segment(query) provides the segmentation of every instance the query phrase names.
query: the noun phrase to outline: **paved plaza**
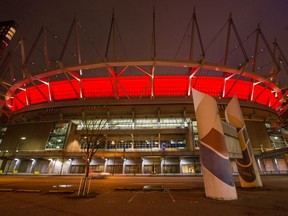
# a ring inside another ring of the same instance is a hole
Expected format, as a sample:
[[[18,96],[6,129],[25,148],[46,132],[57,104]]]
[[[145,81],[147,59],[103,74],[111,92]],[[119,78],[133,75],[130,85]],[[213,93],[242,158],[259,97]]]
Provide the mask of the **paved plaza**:
[[[205,197],[205,193],[202,176],[194,177],[171,176],[159,177],[133,176],[129,177],[125,176],[112,176],[106,179],[98,179],[92,180],[90,190],[92,196],[84,198],[78,198],[76,197],[80,176],[56,176],[52,177],[40,176],[18,176],[14,177],[6,176],[0,176],[0,207],[1,215],[10,216],[27,215],[39,215],[44,216],[48,215],[59,216],[73,215],[77,216],[84,215],[112,216],[117,215],[135,215],[139,216],[150,215],[164,216],[197,215],[267,215],[280,216],[288,215],[288,175],[283,175],[279,176],[262,176],[264,187],[255,189],[241,189],[236,176],[235,179],[237,186],[238,200],[228,201],[222,201],[209,199]]]

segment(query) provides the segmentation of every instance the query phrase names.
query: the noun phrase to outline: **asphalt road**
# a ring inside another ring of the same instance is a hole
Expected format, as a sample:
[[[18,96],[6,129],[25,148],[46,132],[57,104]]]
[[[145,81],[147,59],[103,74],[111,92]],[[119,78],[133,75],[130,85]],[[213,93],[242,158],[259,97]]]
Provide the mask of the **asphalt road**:
[[[23,215],[60,216],[73,215],[77,216],[84,215],[110,216],[119,215],[123,215],[127,216],[132,215],[142,216],[147,215],[167,216],[196,215],[263,215],[288,215],[288,176],[262,176],[263,188],[253,189],[240,189],[237,176],[235,179],[237,187],[238,200],[228,201],[213,200],[205,197],[205,191],[202,177],[162,176],[112,176],[105,179],[95,179],[91,180],[90,192],[91,196],[83,198],[78,198],[76,196],[81,177],[77,176],[9,176],[4,175],[0,177],[0,215],[13,216]]]

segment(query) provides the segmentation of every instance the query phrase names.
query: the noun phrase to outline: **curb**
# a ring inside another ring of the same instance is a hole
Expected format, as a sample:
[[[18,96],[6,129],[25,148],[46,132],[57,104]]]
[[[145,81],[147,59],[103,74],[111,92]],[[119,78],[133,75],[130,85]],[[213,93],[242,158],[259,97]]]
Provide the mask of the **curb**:
[[[40,193],[43,191],[39,190],[34,190],[30,189],[32,190],[26,189],[17,189],[19,190],[15,190],[15,192],[22,192],[35,193]]]
[[[11,189],[0,189],[0,192],[13,192],[15,190]]]
[[[75,193],[75,191],[73,190],[49,190],[48,193]]]

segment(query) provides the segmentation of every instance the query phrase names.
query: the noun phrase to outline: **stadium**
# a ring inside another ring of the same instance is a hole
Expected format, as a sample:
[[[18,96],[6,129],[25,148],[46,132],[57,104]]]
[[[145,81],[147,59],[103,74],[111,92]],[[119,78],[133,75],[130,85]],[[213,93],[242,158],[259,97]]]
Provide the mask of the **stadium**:
[[[75,17],[66,37],[59,46],[60,39],[46,27],[41,28],[27,53],[25,41],[15,33],[18,27],[14,21],[1,22],[1,75],[1,114],[0,167],[1,173],[50,174],[84,174],[87,157],[87,145],[94,149],[89,168],[95,172],[132,175],[143,174],[167,175],[172,174],[194,175],[201,174],[201,160],[199,153],[198,134],[192,95],[192,88],[214,97],[217,102],[227,143],[239,144],[236,129],[225,122],[225,107],[234,95],[238,97],[260,173],[287,173],[286,116],[286,85],[284,76],[288,63],[276,39],[270,46],[260,27],[256,27],[253,33],[242,39],[231,16],[218,32],[210,32],[214,37],[209,41],[203,40],[195,11],[194,11],[175,56],[172,60],[158,57],[156,20],[154,12],[151,27],[152,55],[147,58],[137,59],[127,59],[117,21],[113,13],[104,56],[99,54],[92,39]],[[233,172],[237,173],[235,158],[232,153],[230,161]],[[95,58],[87,49],[94,49],[93,53],[101,57]],[[187,52],[184,56],[179,54],[184,47]],[[101,139],[97,137],[100,133]]]

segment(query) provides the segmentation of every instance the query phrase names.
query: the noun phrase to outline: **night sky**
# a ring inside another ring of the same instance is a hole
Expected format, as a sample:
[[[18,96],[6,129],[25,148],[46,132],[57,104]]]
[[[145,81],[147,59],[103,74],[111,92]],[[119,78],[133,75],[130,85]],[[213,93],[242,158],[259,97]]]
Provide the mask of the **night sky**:
[[[103,57],[105,52],[113,7],[115,14],[116,20],[119,30],[122,42],[128,59],[147,58],[151,57],[152,53],[152,21],[153,7],[155,7],[156,15],[156,45],[157,57],[162,58],[175,58],[178,49],[178,55],[187,55],[189,48],[189,34],[180,47],[180,44],[191,18],[193,11],[193,7],[196,7],[196,11],[204,46],[205,48],[227,21],[230,11],[242,39],[254,31],[259,23],[270,45],[276,37],[284,53],[288,55],[288,0],[282,0],[196,0],[114,0],[85,0],[81,1],[77,0],[62,1],[50,0],[1,0],[0,13],[0,21],[13,19],[18,23],[19,27],[17,34],[22,35],[31,44],[32,44],[41,26],[45,25],[52,33],[57,35],[64,42],[74,16],[77,17],[82,27],[92,40],[99,53]],[[223,54],[214,54],[224,47],[227,34],[227,29],[225,29],[213,44],[210,49],[214,57],[213,62],[223,58]],[[247,49],[253,53],[255,39],[251,39]],[[234,64],[241,63],[242,59],[234,59]]]

